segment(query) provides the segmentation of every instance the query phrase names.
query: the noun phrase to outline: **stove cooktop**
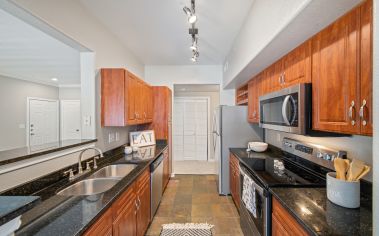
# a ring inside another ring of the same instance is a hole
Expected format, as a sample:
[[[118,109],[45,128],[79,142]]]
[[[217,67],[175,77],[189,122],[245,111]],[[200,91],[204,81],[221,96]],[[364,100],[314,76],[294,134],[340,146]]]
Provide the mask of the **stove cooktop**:
[[[253,172],[253,173],[265,187],[284,187],[288,186],[295,187],[326,187],[326,173],[333,171],[332,162],[334,159],[340,155],[345,155],[343,158],[346,158],[346,153],[342,151],[336,151],[322,147],[319,145],[305,144],[295,140],[285,138],[283,142],[283,148],[281,152],[261,154],[257,155],[253,155],[247,154],[246,156],[241,158],[248,169]]]

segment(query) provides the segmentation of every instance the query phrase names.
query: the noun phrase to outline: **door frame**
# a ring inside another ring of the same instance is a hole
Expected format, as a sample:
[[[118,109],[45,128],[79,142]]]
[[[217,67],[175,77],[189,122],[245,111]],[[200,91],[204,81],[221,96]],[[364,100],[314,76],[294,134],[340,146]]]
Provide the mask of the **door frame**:
[[[80,108],[80,124],[82,124],[81,109],[81,100],[79,99],[62,99],[60,100],[59,101],[59,136],[60,140],[63,140],[63,136],[62,138],[63,132],[63,121],[62,117],[63,115],[62,108],[63,110],[62,102],[79,102]],[[82,130],[80,126],[80,133],[82,133]]]
[[[196,97],[186,96],[174,96],[173,103],[174,104],[176,99],[180,99],[199,100],[204,100],[204,98],[207,102],[207,158],[207,162],[212,161],[214,161],[209,159],[209,158],[211,154],[210,145],[210,139],[209,135],[210,125],[210,96],[200,96]],[[175,127],[175,126],[176,125],[172,124],[172,129],[176,128]],[[173,123],[174,123],[175,119],[174,118],[172,119]],[[175,116],[175,114],[177,113],[173,112],[173,116]],[[174,105],[172,106],[174,107]],[[174,158],[173,159],[174,161]]]
[[[36,97],[27,97],[26,112],[26,144],[29,148],[30,144],[30,108],[29,104],[31,100],[36,100],[52,102],[56,102],[57,104],[57,119],[58,129],[57,136],[57,140],[60,140],[60,119],[59,115],[60,111],[60,105],[59,100],[52,99],[48,99]]]

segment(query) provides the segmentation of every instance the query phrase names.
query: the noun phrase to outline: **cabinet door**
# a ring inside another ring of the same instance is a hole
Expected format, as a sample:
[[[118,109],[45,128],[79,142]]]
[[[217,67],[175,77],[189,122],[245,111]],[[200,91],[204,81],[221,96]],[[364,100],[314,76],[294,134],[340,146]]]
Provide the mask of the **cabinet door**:
[[[290,236],[290,234],[288,233],[280,222],[275,216],[276,215],[272,215],[272,236]]]
[[[284,71],[283,74],[282,87],[289,87],[298,83],[311,83],[311,62],[310,58],[311,48],[311,41],[309,40],[304,43],[292,51],[283,58],[283,67]]]
[[[125,79],[124,77],[125,73],[125,69],[101,69],[101,126],[125,126],[124,114],[125,116],[124,93]]]
[[[372,68],[372,54],[373,50],[372,31],[373,13],[372,0],[367,0],[360,6],[361,20],[361,24],[360,28],[361,36],[361,40],[360,45],[361,49],[360,66],[361,64],[360,73],[360,94],[361,92],[360,101],[360,114],[361,134],[366,135],[372,135],[373,125],[372,115],[373,111],[372,100],[373,102],[372,93],[372,83],[373,79]]]
[[[138,193],[137,194],[138,207],[137,216],[137,235],[139,236],[143,236],[145,233],[149,225],[150,221],[150,209],[151,211],[150,204],[150,174],[148,170],[141,175],[137,181],[138,181],[137,188]]]
[[[147,108],[147,120],[148,122],[152,122],[153,120],[154,101],[154,99],[153,88],[151,86],[147,86],[147,102],[146,100]]]
[[[358,104],[358,87],[359,83],[357,69],[358,57],[358,40],[359,12],[355,8],[354,10],[341,18],[316,35],[312,40],[312,65],[313,111],[313,129],[317,130],[357,134],[360,130],[360,124],[358,114],[359,109]]]
[[[126,235],[135,236],[137,231],[136,230],[137,221],[136,220],[136,210],[135,203],[136,202],[132,201],[127,203],[127,204],[120,213],[113,223],[113,235],[116,236],[122,236]]]
[[[112,211],[113,210],[109,209],[84,233],[84,236],[111,236],[112,234]]]
[[[134,75],[129,72],[126,72],[126,88],[125,88],[127,96],[125,96],[125,103],[127,107],[126,110],[127,115],[126,116],[127,120],[127,124],[134,124],[137,122],[136,117],[137,119],[136,112],[136,105],[135,101],[138,94],[137,90],[138,86],[137,79]]]
[[[283,68],[282,64],[282,60],[279,60],[269,67],[268,71],[268,75],[270,79],[270,87],[271,92],[277,91],[281,89],[282,87],[282,68]]]
[[[253,77],[248,83],[248,121],[250,122],[254,122],[255,101],[255,97],[254,99],[255,93],[255,80]]]
[[[137,87],[136,92],[137,90],[137,96],[135,100],[135,104],[137,116],[137,123],[139,124],[144,123],[144,105],[145,107],[144,100],[145,96],[144,95],[144,85],[142,81],[138,79],[137,80]]]

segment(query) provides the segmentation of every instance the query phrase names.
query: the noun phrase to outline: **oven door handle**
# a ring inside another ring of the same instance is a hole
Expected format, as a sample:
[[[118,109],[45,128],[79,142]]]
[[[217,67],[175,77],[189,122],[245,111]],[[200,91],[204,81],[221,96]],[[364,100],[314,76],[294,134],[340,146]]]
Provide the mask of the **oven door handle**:
[[[282,116],[284,120],[284,121],[289,127],[291,124],[288,117],[287,116],[287,107],[289,106],[290,98],[291,100],[291,95],[287,95],[284,100],[282,107]]]

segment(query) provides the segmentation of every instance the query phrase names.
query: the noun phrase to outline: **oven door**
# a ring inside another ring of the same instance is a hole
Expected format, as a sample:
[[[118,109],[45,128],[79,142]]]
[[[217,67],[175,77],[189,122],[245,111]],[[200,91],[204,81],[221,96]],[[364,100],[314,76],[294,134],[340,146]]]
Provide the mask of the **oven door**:
[[[257,179],[244,167],[240,164],[240,194],[241,198],[240,213],[240,222],[241,228],[244,234],[245,235],[264,236],[271,235],[271,229],[270,218],[271,210],[270,206],[271,201],[269,200],[270,195],[264,187],[260,185]],[[243,184],[244,176],[241,172],[247,174],[254,182],[256,201],[256,217],[246,208],[245,204],[242,199]]]
[[[260,126],[264,128],[298,134],[305,134],[306,130],[306,123],[305,100],[307,88],[308,84],[299,84],[294,86],[275,92],[259,97],[260,105]]]

